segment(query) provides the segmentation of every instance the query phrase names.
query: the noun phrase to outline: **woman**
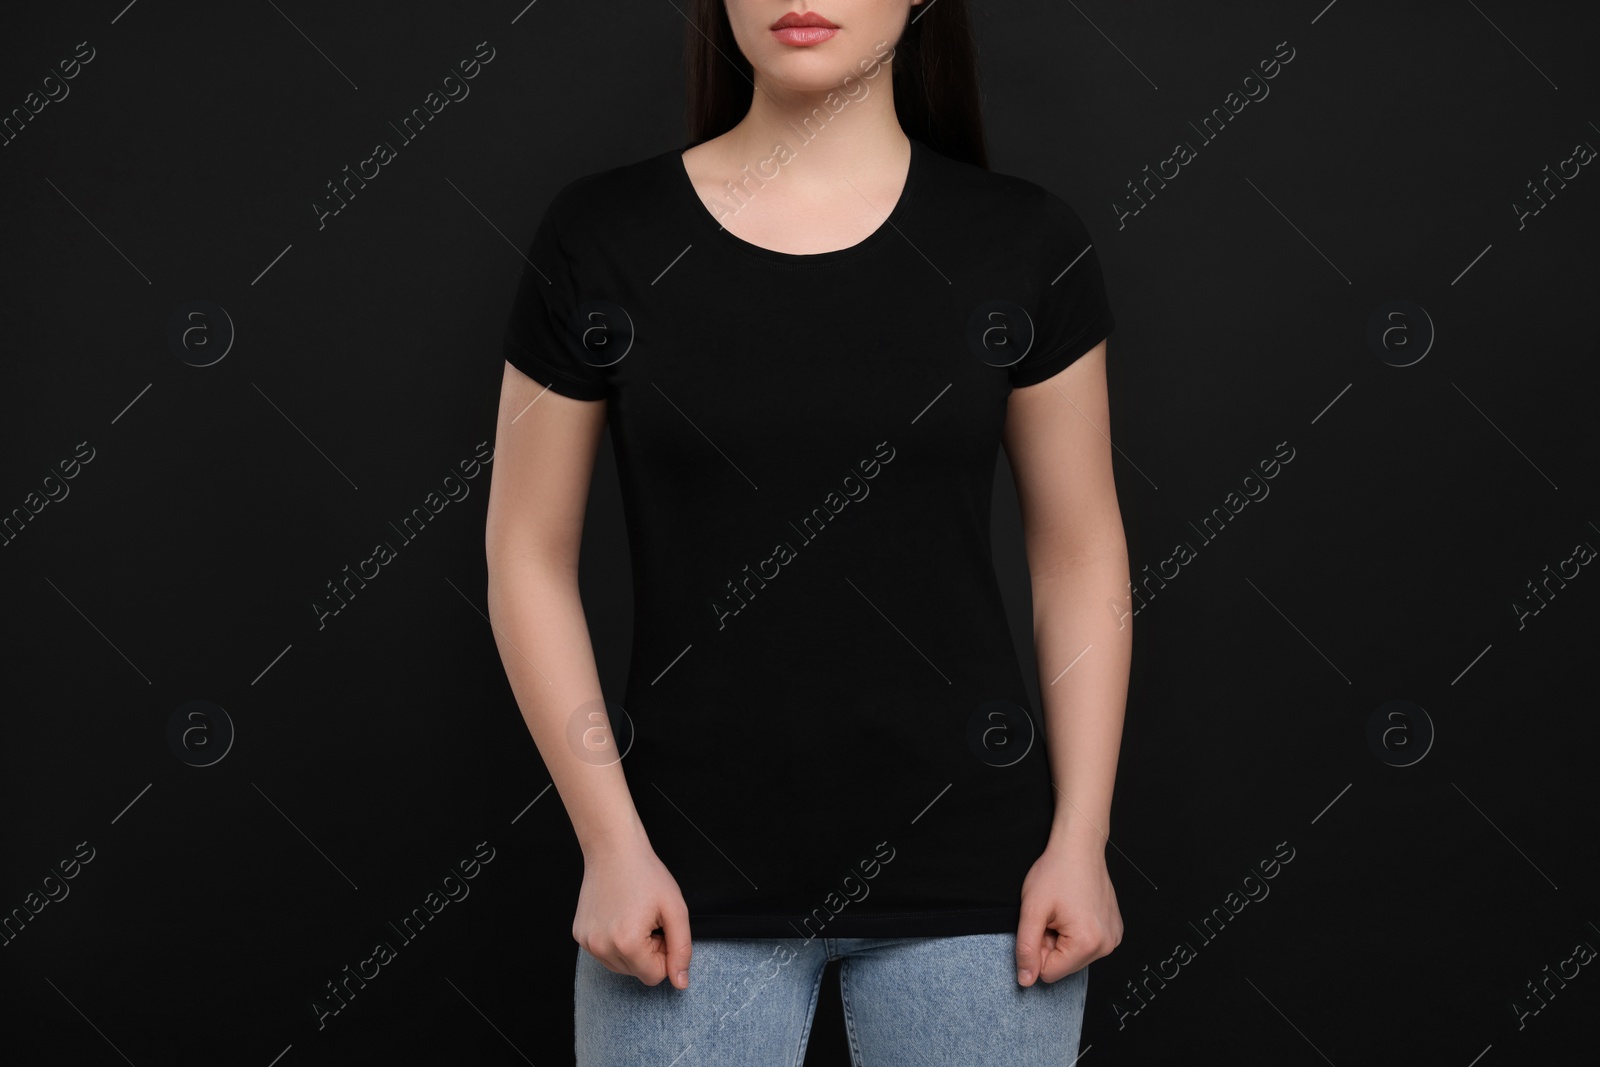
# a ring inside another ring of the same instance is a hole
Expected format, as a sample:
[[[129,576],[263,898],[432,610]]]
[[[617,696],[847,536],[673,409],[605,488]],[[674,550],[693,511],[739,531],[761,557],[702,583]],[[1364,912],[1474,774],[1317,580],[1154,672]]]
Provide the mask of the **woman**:
[[[1113,324],[1096,255],[1078,214],[1043,186],[986,170],[970,34],[963,0],[705,0],[690,11],[692,142],[644,160],[577,178],[551,199],[529,252],[510,318],[487,534],[490,611],[508,679],[581,844],[585,871],[574,920],[579,1064],[798,1064],[825,964],[835,958],[856,1063],[1062,1065],[1076,1058],[1089,962],[1112,951],[1123,930],[1104,856],[1132,642],[1127,614],[1105,607],[1128,591],[1128,561],[1110,465],[1104,341]],[[576,575],[589,480],[602,425],[610,425],[629,533],[636,621],[623,710],[603,703]],[[989,499],[1003,442],[1022,502],[1044,715],[1031,712],[989,552]]]

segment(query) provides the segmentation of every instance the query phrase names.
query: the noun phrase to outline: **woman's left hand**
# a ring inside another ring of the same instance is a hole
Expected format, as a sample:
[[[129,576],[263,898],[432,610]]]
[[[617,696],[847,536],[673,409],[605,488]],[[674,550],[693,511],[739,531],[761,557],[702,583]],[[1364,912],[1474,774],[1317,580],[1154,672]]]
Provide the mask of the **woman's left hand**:
[[[1048,983],[1061,979],[1114,950],[1122,939],[1123,924],[1106,864],[1103,838],[1081,844],[1049,845],[1024,878],[1021,896],[1021,912],[1016,951],[1019,984],[1026,987],[1039,978]]]

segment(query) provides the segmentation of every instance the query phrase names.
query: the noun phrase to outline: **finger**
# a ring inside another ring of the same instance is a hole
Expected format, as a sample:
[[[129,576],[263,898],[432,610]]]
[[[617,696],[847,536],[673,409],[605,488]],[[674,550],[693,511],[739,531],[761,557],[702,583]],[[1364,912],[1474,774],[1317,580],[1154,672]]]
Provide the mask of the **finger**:
[[[611,927],[579,944],[609,970],[617,974],[631,976],[649,984],[650,963],[652,956],[650,935],[619,927]],[[660,970],[658,966],[655,981],[660,981]]]
[[[683,989],[688,986],[688,969],[692,954],[692,948],[687,907],[680,901],[673,906],[663,909],[662,926],[664,937],[664,962],[665,972],[676,988]]]
[[[602,946],[596,944],[592,946],[583,946],[584,949],[607,969],[615,973],[623,975],[632,975],[632,971],[628,963],[612,944]]]
[[[1023,907],[1020,920],[1015,955],[1018,983],[1025,987],[1032,984],[1038,972],[1047,917],[1044,912]]]
[[[1083,953],[1077,951],[1077,942],[1057,929],[1052,929],[1045,934],[1045,955],[1038,966],[1038,979],[1043,982],[1058,982],[1077,968],[1071,961]]]
[[[666,972],[662,947],[663,940],[661,935],[652,930],[631,942],[626,952],[631,973],[645,985],[652,986],[659,984]]]
[[[1087,961],[1087,953],[1079,940],[1059,931],[1052,930],[1047,940],[1053,942],[1047,947],[1041,963],[1040,972],[1041,980],[1048,983],[1057,981],[1081,968]]]

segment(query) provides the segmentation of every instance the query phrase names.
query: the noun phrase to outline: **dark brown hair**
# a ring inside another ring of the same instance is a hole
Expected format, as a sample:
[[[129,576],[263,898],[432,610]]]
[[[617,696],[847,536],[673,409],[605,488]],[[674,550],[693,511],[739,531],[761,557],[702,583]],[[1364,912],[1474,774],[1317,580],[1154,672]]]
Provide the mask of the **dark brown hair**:
[[[896,112],[903,131],[944,155],[988,168],[980,108],[977,65],[966,0],[938,0],[930,6],[926,2],[913,10],[901,37],[894,45],[892,72]],[[732,129],[749,110],[753,93],[753,70],[734,39],[724,0],[691,0],[690,24],[686,32],[687,115],[690,144],[698,144]]]

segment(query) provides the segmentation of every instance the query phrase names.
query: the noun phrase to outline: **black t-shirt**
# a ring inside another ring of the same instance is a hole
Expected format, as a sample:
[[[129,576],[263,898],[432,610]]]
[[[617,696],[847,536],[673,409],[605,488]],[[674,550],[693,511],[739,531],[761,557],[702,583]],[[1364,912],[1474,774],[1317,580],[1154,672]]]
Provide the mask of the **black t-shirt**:
[[[914,139],[907,184],[883,225],[854,247],[803,256],[765,249],[727,232],[697,195],[677,149],[573,180],[552,198],[528,252],[504,339],[504,359],[560,395],[606,401],[630,541],[635,617],[627,688],[612,715],[629,789],[655,851],[683,889],[694,937],[938,936],[1015,930],[1023,877],[1046,845],[1054,804],[1041,715],[1029,702],[991,557],[990,505],[1009,390],[1048,379],[1105,338],[1114,326],[1097,255],[1080,216],[1045,187],[955,160]],[[758,180],[782,182],[782,162],[768,161],[744,187],[759,198]]]

